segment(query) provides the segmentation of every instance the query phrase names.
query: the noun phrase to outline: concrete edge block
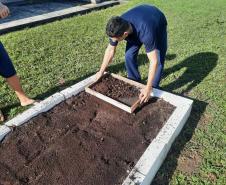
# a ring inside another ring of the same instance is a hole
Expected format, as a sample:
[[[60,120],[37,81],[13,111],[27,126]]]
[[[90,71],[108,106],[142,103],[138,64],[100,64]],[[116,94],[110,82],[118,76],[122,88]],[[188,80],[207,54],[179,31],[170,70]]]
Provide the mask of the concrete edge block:
[[[152,147],[152,149],[150,146],[149,151],[150,151],[149,155],[146,156],[149,157],[150,161],[145,161],[147,162],[142,164],[144,164],[143,166],[139,168],[139,172],[143,173],[145,176],[144,181],[140,184],[143,185],[150,185],[155,176],[165,159],[171,147],[172,146],[160,141],[154,140]],[[153,160],[150,156],[152,152]],[[153,152],[154,151],[156,152]]]
[[[127,177],[124,181],[122,185],[140,185],[144,179],[146,177],[135,168],[133,168]]]
[[[65,99],[64,95],[58,92],[59,93],[56,93],[42,101],[33,107],[38,113],[46,112],[52,108],[56,105],[60,103],[65,100]]]
[[[153,88],[153,93],[152,91],[151,96],[153,96],[161,98],[173,105],[177,107],[179,106],[183,106],[192,105],[193,101],[194,100],[188,99],[188,98],[173,94],[162,90]]]
[[[156,140],[161,141],[162,141],[165,143],[166,143],[171,146],[174,141],[181,131],[185,124],[190,114],[191,110],[191,106],[186,106],[188,107],[177,107],[176,109],[167,122],[160,131],[158,135],[156,136]]]
[[[82,82],[76,83],[76,84],[69,87],[61,91],[60,94],[62,94],[65,98],[66,99],[67,99],[75,95],[76,95],[82,91],[85,90],[85,87],[92,83],[95,79],[95,75],[93,75],[89,77],[88,78],[81,81]]]
[[[2,141],[7,134],[11,132],[11,129],[8,127],[4,125],[1,125],[0,128],[0,143]]]
[[[153,178],[155,174],[160,166],[161,166],[162,162],[167,154],[168,150],[167,144],[158,141],[154,139],[145,151],[137,163],[134,168],[139,172],[145,176],[145,179],[147,175],[151,173],[153,176]],[[142,180],[142,185],[143,185],[143,181]],[[151,183],[149,181],[149,183],[148,185]]]
[[[34,106],[29,109],[18,115],[14,118],[5,123],[4,125],[11,127],[14,126],[19,126],[26,122],[32,118],[38,115],[39,113],[38,111],[34,109]]]

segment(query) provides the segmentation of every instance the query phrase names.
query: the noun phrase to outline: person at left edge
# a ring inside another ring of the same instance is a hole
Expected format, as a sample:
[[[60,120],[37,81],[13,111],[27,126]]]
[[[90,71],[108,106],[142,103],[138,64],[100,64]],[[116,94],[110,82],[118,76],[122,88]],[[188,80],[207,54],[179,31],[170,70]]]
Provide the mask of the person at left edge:
[[[19,78],[16,73],[16,71],[9,56],[2,43],[0,41],[0,76],[1,76],[6,79],[6,80],[9,85],[15,92],[20,102],[21,106],[25,106],[30,105],[36,103],[36,101],[28,97],[25,93],[21,86]],[[5,18],[9,15],[10,11],[9,11],[8,7],[1,3],[0,4],[0,17],[1,19]],[[2,112],[0,109],[0,121],[4,121],[4,117]]]

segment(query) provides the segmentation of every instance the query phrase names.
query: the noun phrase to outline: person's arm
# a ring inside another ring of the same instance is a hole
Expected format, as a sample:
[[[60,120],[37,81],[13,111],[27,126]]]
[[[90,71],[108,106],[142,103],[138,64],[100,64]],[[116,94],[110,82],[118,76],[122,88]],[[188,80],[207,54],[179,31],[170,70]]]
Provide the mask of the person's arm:
[[[111,63],[116,51],[116,46],[113,46],[109,44],[105,51],[105,52],[102,64],[100,70],[97,72],[96,76],[96,80],[97,80],[104,74],[105,70],[109,64],[110,63]]]
[[[143,90],[142,88],[139,98],[140,98],[140,103],[146,102],[148,101],[150,97],[150,93],[152,92],[152,83],[154,79],[156,71],[157,71],[158,63],[158,53],[156,49],[148,53],[147,54],[148,58],[150,62],[150,66],[148,76],[148,81],[146,86]]]
[[[3,5],[0,1],[0,18],[6,18],[9,14],[10,12],[7,6]]]

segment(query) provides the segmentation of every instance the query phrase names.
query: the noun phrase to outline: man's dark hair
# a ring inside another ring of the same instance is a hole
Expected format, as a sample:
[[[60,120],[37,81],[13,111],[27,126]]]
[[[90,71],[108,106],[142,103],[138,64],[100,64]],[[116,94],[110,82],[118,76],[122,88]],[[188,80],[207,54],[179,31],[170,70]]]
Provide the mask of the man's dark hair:
[[[123,33],[127,31],[128,30],[130,26],[129,22],[118,16],[115,16],[111,18],[108,22],[106,26],[106,34],[110,37],[119,37],[123,35]]]

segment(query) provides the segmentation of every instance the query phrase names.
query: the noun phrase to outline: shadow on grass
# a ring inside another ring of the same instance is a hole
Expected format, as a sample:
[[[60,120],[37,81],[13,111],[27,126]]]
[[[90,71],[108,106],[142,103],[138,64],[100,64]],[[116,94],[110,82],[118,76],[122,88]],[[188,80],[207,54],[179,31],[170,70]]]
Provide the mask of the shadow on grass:
[[[187,93],[192,89],[198,85],[213,69],[217,64],[218,56],[217,54],[209,52],[202,52],[204,53],[199,53],[187,58],[178,64],[173,66],[172,67],[165,70],[164,71],[164,75],[163,79],[170,74],[174,73],[179,70],[183,68],[185,68],[184,74],[177,78],[171,83],[165,86],[162,87],[168,91],[172,91],[181,87],[185,85],[187,85],[186,89],[182,90],[182,94]]]
[[[188,84],[186,88],[182,93],[185,94],[191,90],[199,84],[214,68],[217,65],[218,55],[214,53],[208,52],[202,52],[204,53],[199,53],[192,56],[186,59],[180,63],[164,71],[165,73],[164,77],[181,69],[182,68],[186,68],[186,69],[182,76],[181,76],[171,83],[163,87],[166,91],[172,91],[181,87]],[[154,185],[168,185],[176,168],[177,166],[177,161],[179,157],[181,152],[185,146],[187,142],[191,139],[194,131],[200,119],[208,104],[205,102],[194,99],[192,100],[194,101],[191,114],[189,118],[181,132],[173,144],[167,156],[160,169],[156,175],[152,183]]]
[[[172,60],[176,58],[176,54],[167,54],[165,58],[167,62],[168,59],[168,61]]]
[[[137,60],[138,58],[138,65],[140,66],[144,65],[149,62],[148,58],[146,54],[139,54]],[[165,58],[166,62],[172,60],[176,58],[176,54],[170,54],[168,53]],[[144,78],[142,81],[145,82]]]
[[[139,67],[143,65],[144,65],[149,62],[148,58],[146,54],[139,54],[138,57],[138,63]],[[166,62],[170,61],[176,58],[176,54],[170,54],[168,53],[165,58]],[[146,84],[147,80],[147,77],[143,79],[141,79],[141,83]]]

